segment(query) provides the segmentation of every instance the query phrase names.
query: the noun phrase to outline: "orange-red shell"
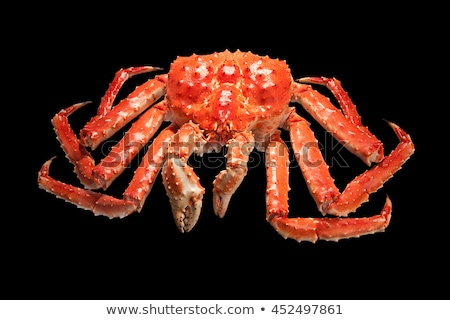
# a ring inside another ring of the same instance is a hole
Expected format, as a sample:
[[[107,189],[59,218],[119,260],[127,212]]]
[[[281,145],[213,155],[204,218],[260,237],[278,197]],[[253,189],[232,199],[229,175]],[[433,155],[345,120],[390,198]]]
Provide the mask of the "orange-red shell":
[[[207,55],[193,55],[189,57],[179,57],[172,63],[168,77],[167,93],[166,98],[170,106],[173,121],[180,125],[191,120],[199,125],[203,130],[216,132],[224,137],[226,132],[247,130],[258,131],[264,134],[272,132],[279,126],[287,110],[292,93],[291,89],[292,79],[289,68],[285,62],[267,57],[263,57],[247,52],[237,51],[233,53],[226,51]]]

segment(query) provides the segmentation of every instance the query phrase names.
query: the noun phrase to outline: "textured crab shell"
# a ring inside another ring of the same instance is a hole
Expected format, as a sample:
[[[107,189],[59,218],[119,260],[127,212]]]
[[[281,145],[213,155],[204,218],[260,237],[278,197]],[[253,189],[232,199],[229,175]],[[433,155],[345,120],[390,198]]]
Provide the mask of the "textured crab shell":
[[[267,57],[262,57],[249,52],[237,51],[233,53],[226,51],[207,55],[195,55],[188,57],[179,57],[172,63],[168,77],[167,93],[166,98],[170,105],[174,122],[180,125],[192,119],[204,130],[219,132],[240,131],[249,130],[267,133],[273,132],[282,121],[282,117],[286,114],[292,91],[291,87],[292,79],[289,68],[285,62]]]

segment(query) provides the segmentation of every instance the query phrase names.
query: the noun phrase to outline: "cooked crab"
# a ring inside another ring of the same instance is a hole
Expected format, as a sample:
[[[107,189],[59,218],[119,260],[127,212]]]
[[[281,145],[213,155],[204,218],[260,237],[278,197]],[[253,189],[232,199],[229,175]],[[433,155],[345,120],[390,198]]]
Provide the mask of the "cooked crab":
[[[134,67],[118,71],[101,102],[97,114],[84,126],[78,137],[68,124],[68,116],[87,103],[76,104],[57,112],[52,121],[56,134],[83,187],[72,186],[48,176],[51,160],[44,163],[38,175],[39,186],[54,195],[98,215],[121,218],[141,210],[160,170],[178,229],[182,232],[190,231],[197,222],[201,210],[204,191],[195,172],[187,163],[190,156],[226,146],[226,168],[217,175],[213,183],[213,203],[215,214],[223,218],[233,194],[246,176],[249,155],[254,148],[264,153],[267,176],[266,199],[267,208],[266,219],[283,237],[299,241],[338,240],[382,231],[388,226],[391,215],[391,202],[388,197],[380,214],[369,217],[348,217],[393,175],[414,152],[414,146],[409,136],[398,125],[388,122],[401,142],[385,157],[382,144],[363,124],[355,106],[336,78],[308,77],[293,81],[287,62],[246,52],[225,52],[176,58],[167,74],[158,75],[139,86],[127,97],[113,107],[116,94],[126,80],[134,75],[159,70],[153,67]],[[336,186],[309,123],[299,115],[291,104],[297,102],[327,131],[345,147],[369,166],[368,170],[356,177],[341,192]],[[288,191],[289,157],[287,145],[280,137],[280,128],[288,131],[296,160],[318,209],[325,217],[288,217]],[[94,190],[108,188],[130,163],[133,157],[154,137],[147,151],[122,197],[118,198]],[[90,152],[130,122],[134,121],[130,128],[104,159],[96,165]],[[336,108],[329,99],[313,89],[312,84],[325,85],[337,99],[341,109]],[[172,123],[154,136],[165,120]]]

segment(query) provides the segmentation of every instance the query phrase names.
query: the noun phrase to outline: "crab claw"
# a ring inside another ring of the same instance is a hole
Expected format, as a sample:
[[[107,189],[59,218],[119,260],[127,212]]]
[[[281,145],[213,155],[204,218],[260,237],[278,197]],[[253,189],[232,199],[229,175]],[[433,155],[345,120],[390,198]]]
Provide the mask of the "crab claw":
[[[190,166],[178,159],[169,158],[162,172],[163,183],[170,201],[171,206],[176,225],[181,232],[189,232],[195,225],[199,217],[202,205],[202,200],[205,190],[200,184],[198,177]]]
[[[248,169],[245,167],[238,167],[234,168],[228,168],[225,170],[223,170],[219,173],[214,182],[213,197],[213,202],[214,210],[215,214],[221,218],[223,218],[225,214],[232,196],[242,182],[247,173]]]

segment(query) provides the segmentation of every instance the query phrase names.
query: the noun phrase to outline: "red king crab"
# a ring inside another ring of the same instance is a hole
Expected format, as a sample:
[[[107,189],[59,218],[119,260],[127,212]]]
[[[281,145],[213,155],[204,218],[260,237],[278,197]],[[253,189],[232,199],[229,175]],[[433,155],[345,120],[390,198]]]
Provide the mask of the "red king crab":
[[[127,97],[113,107],[113,102],[118,91],[126,80],[137,74],[159,70],[148,66],[119,70],[101,101],[97,114],[82,129],[78,138],[68,123],[68,116],[87,103],[76,104],[62,110],[53,117],[52,121],[58,140],[84,188],[76,187],[57,180],[48,175],[51,159],[44,163],[38,175],[39,186],[54,195],[95,214],[121,218],[141,209],[161,168],[162,180],[169,198],[176,225],[181,232],[189,232],[199,219],[204,191],[195,172],[188,164],[188,159],[193,153],[202,154],[208,144],[217,150],[226,145],[226,168],[217,175],[213,183],[213,203],[215,214],[223,218],[231,197],[245,177],[250,152],[254,149],[264,152],[267,178],[266,195],[266,220],[284,237],[299,241],[338,240],[382,231],[388,226],[391,215],[391,202],[388,197],[380,214],[368,217],[348,217],[393,175],[414,152],[414,146],[408,134],[395,124],[388,122],[400,140],[396,148],[384,157],[382,143],[363,125],[355,107],[337,79],[321,77],[305,77],[295,82],[285,61],[259,56],[249,52],[225,52],[176,58],[167,74],[158,75],[139,86]],[[368,170],[356,177],[341,192],[336,186],[308,122],[291,105],[294,101],[299,103],[319,124],[352,153],[369,166]],[[288,217],[289,167],[288,147],[280,137],[280,128],[288,131],[296,160],[320,213],[335,217]],[[108,188],[130,163],[132,159],[153,137],[164,121],[172,122],[154,138],[122,197],[118,198],[91,190]],[[96,165],[88,149],[94,149],[136,118],[122,140],[112,147],[108,155]],[[339,110],[324,96],[312,88],[311,84],[325,85],[340,104]]]

